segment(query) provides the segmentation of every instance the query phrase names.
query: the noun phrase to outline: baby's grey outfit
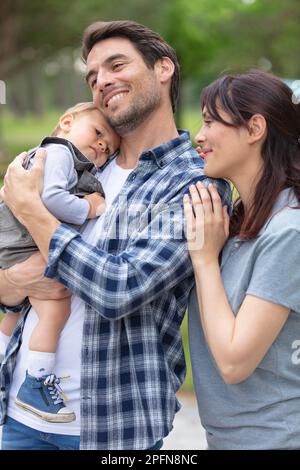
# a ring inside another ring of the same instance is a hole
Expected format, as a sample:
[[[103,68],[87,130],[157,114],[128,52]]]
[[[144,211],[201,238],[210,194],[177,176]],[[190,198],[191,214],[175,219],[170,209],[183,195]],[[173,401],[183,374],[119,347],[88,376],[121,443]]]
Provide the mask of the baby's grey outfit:
[[[47,149],[44,177],[44,189],[41,197],[48,210],[58,219],[62,222],[67,223],[78,229],[86,222],[89,211],[89,204],[82,196],[99,191],[104,197],[104,192],[101,184],[95,176],[97,169],[70,141],[56,137],[46,137],[39,146]],[[0,206],[0,268],[5,269],[25,260],[38,250],[36,244],[27,230],[14,216],[7,206],[1,201]],[[32,166],[37,147],[29,152],[24,167],[29,170]],[[16,188],[17,191],[23,188]]]

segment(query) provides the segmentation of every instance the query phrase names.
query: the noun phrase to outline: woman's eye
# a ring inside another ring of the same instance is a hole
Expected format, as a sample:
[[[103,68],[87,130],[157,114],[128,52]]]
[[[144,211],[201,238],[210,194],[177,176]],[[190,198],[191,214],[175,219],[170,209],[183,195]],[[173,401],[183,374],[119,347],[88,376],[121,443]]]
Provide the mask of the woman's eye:
[[[213,122],[210,120],[204,120],[204,123],[207,125],[211,124]]]
[[[97,129],[96,130],[96,134],[98,137],[102,135],[101,131]]]
[[[96,80],[92,80],[91,85],[90,83],[91,89],[95,89],[94,88],[96,84]]]

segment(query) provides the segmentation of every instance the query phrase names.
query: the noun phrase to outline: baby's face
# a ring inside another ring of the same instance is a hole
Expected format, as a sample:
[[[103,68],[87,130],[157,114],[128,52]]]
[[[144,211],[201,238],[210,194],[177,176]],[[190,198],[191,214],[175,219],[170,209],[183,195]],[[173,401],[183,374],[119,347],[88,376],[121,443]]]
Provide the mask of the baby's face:
[[[77,115],[72,123],[70,131],[68,132],[67,139],[71,141],[84,155],[98,167],[102,166],[113,153],[118,149],[120,142],[120,138],[109,125],[103,116],[101,112],[95,109],[90,111],[84,112]]]

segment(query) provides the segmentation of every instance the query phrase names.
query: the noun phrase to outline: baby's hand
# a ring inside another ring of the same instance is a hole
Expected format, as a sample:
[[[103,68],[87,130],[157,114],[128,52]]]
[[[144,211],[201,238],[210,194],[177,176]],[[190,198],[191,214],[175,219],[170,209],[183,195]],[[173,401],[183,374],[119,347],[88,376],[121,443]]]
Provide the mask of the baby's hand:
[[[104,213],[106,207],[105,202],[105,198],[97,192],[94,192],[94,193],[84,196],[84,199],[87,200],[90,206],[89,214],[88,215],[88,219],[92,219],[97,217]]]

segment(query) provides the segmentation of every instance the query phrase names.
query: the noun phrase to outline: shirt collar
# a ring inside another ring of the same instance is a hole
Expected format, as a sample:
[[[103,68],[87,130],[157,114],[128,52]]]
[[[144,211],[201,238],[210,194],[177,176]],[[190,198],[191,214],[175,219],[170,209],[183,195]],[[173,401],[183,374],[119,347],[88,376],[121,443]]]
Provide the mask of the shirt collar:
[[[296,195],[293,189],[291,188],[286,188],[280,192],[272,208],[271,213],[269,217],[266,222],[260,230],[258,234],[259,237],[266,229],[268,225],[274,216],[286,207],[295,207],[299,206],[298,200]]]
[[[298,200],[293,188],[286,188],[280,192],[274,204],[272,209],[271,216],[278,212],[280,210],[287,206],[291,207],[295,207],[298,206]]]
[[[261,229],[258,234],[258,236],[262,234],[266,229],[268,225],[274,216],[286,207],[291,207],[291,208],[299,206],[299,203],[296,195],[293,189],[291,188],[286,188],[280,192],[272,208],[271,213],[269,217],[266,222]]]
[[[267,220],[260,230],[255,238],[256,238],[262,235],[266,229],[268,225],[274,216],[284,208],[287,207],[299,207],[299,203],[296,194],[292,188],[286,188],[280,192],[272,208],[271,213]],[[247,239],[241,239],[237,237],[233,237],[233,242],[241,242],[250,241]]]
[[[142,153],[140,157],[140,162],[147,161],[152,161],[161,169],[163,168],[171,162],[182,153],[187,150],[191,148],[191,141],[189,132],[185,130],[178,129],[179,136],[169,141],[158,146],[148,150]]]
[[[157,167],[161,169],[171,162],[183,152],[192,148],[192,145],[190,137],[190,133],[186,130],[178,129],[179,136],[169,141],[158,146],[143,152],[140,157],[138,164],[145,162],[153,162]],[[119,154],[119,149],[113,156],[109,158],[107,162],[97,171],[101,173]]]

